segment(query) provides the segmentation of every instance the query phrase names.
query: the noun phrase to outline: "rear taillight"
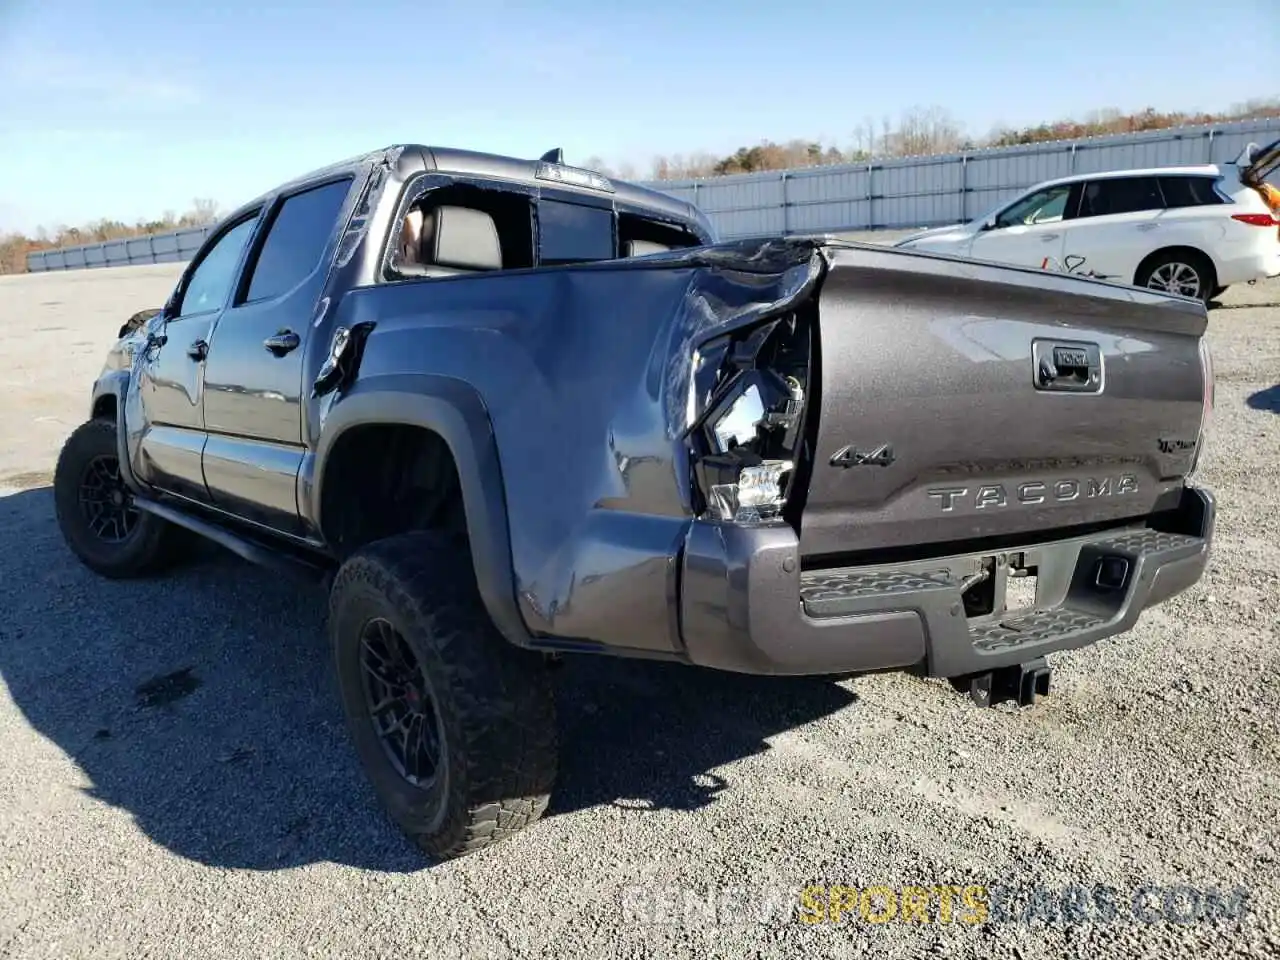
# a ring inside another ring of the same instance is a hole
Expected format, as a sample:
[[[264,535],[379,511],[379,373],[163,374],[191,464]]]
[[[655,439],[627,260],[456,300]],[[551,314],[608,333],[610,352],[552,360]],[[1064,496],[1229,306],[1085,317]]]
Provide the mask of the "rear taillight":
[[[1212,357],[1207,338],[1202,335],[1199,346],[1199,354],[1203,385],[1202,396],[1202,412],[1192,464],[1188,472],[1188,478],[1194,477],[1204,449],[1206,436],[1214,405],[1215,395],[1215,383]]]
[[[1280,219],[1278,219],[1272,214],[1252,213],[1232,214],[1232,219],[1249,225],[1263,227],[1275,227],[1280,226]]]
[[[747,524],[781,521],[794,476],[801,441],[810,370],[810,322],[793,314],[761,323],[702,344],[694,354],[689,381],[686,436],[692,460],[697,513],[710,519]]]

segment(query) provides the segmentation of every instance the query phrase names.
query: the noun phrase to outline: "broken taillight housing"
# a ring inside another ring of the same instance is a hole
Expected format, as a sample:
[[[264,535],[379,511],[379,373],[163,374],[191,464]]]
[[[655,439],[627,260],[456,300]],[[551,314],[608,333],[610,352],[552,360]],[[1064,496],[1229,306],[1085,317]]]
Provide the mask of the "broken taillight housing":
[[[687,437],[692,460],[698,513],[711,519],[750,524],[781,520],[803,441],[803,425],[810,372],[810,322],[793,315],[775,318],[703,343],[694,354],[689,384]]]
[[[1213,410],[1215,398],[1215,384],[1212,357],[1207,337],[1201,336],[1199,347],[1199,354],[1203,385],[1202,398],[1202,411],[1195,449],[1188,475],[1188,479],[1194,478],[1204,449],[1207,432]]]

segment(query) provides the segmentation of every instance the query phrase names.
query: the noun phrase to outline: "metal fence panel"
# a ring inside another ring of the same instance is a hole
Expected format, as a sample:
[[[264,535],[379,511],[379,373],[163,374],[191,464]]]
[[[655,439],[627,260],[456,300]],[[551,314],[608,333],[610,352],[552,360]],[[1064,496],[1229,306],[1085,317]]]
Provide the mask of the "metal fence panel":
[[[685,181],[658,181],[646,185],[694,202],[705,211],[723,240],[769,232],[829,232],[938,226],[970,219],[984,214],[1033,184],[1060,176],[1114,169],[1229,162],[1250,142],[1266,143],[1280,135],[1280,117],[1234,123],[1169,129],[1085,139],[1023,145],[938,157],[926,157]],[[772,178],[782,191],[782,216],[760,209],[757,217],[746,217],[741,209],[725,210],[717,203],[737,184],[749,184],[756,197],[763,197],[760,182]]]
[[[980,216],[1033,184],[1056,177],[1106,170],[1232,161],[1249,141],[1264,143],[1280,136],[1280,117],[1216,125],[1178,128],[1078,140],[1024,145],[943,156],[922,157],[691,180],[650,182],[646,185],[695,204],[707,214],[722,240],[764,235],[926,227],[954,223]],[[198,227],[149,236],[29,254],[28,269],[40,271],[190,260],[211,228]]]
[[[206,226],[190,228],[159,234],[113,240],[92,244],[42,251],[28,255],[28,270],[34,272],[189,261],[213,227]]]

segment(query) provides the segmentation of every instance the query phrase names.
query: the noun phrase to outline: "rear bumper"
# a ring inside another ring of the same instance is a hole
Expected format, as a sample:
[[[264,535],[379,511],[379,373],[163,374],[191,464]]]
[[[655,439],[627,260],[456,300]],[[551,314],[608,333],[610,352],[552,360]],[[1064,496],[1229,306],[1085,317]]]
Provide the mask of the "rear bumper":
[[[929,676],[954,677],[1027,661],[1057,651],[1081,647],[1132,628],[1142,611],[1194,585],[1207,567],[1216,509],[1211,492],[1188,486],[1177,510],[1161,518],[1160,530],[1134,526],[1083,537],[1022,546],[999,553],[974,553],[907,563],[801,571],[797,538],[789,527],[746,528],[707,522],[694,522],[686,540],[680,601],[682,638],[691,663],[744,673],[785,675],[832,674],[919,667]],[[1036,567],[1038,586],[1034,606],[1010,613],[1004,609],[1009,562]],[[994,587],[995,615],[967,617],[961,597],[962,582],[985,564]],[[1123,577],[1110,585],[1098,585],[1099,562],[1108,558]]]
[[[1280,240],[1269,236],[1264,243],[1254,245],[1254,249],[1226,259],[1218,265],[1218,285],[1224,286],[1272,278],[1280,275]]]

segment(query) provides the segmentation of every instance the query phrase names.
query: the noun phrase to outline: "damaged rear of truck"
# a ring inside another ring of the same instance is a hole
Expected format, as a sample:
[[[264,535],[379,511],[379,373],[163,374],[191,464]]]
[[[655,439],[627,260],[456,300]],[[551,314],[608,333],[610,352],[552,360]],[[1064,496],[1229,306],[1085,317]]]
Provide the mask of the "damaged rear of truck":
[[[899,668],[965,683],[979,703],[994,702],[1002,691],[1024,703],[1047,691],[1046,653],[1081,646],[1131,628],[1142,610],[1194,584],[1205,568],[1213,526],[1213,496],[1193,482],[1213,399],[1204,307],[1193,301],[1115,284],[825,239],[787,239],[723,244],[574,270],[526,301],[546,303],[546,324],[526,314],[520,352],[494,348],[494,382],[481,385],[501,455],[520,618],[536,648],[663,657],[720,669],[761,674],[842,674]]]
[[[835,242],[777,245],[774,256],[793,255],[796,265],[772,274],[708,274],[695,281],[671,350],[676,375],[668,381],[668,428],[687,457],[692,519],[680,551],[680,639],[691,662],[747,672],[838,674],[897,667],[964,682],[980,704],[1008,695],[1024,703],[1047,691],[1046,653],[1082,646],[1131,628],[1142,610],[1194,584],[1206,565],[1215,511],[1212,495],[1193,483],[1214,398],[1203,305],[1124,286]]]
[[[1193,585],[1209,561],[1214,498],[1195,482],[1214,396],[1203,303],[1136,287],[817,236],[715,242],[705,216],[680,200],[560,165],[460,152],[399,148],[315,173],[246,206],[213,232],[160,313],[127,323],[92,393],[92,418],[67,439],[54,481],[59,523],[81,561],[109,577],[155,570],[193,530],[251,559],[326,579],[335,674],[355,751],[392,818],[425,850],[442,859],[477,849],[533,823],[546,808],[557,770],[554,699],[546,665],[574,653],[657,659],[762,675],[844,675],[891,669],[950,679],[979,703],[1030,702],[1048,690],[1047,655],[1128,631],[1143,610]],[[263,296],[252,294],[262,264],[299,271]],[[106,537],[103,511],[121,515]]]

